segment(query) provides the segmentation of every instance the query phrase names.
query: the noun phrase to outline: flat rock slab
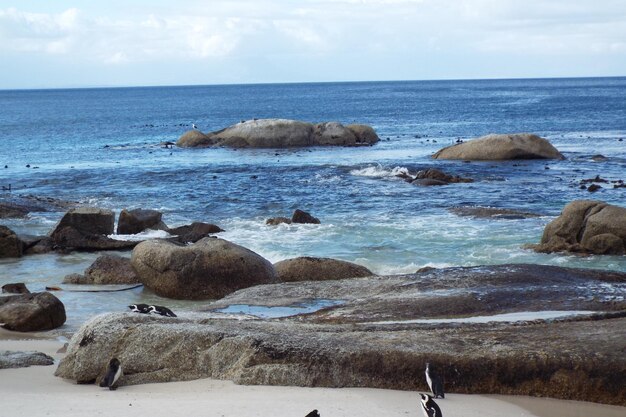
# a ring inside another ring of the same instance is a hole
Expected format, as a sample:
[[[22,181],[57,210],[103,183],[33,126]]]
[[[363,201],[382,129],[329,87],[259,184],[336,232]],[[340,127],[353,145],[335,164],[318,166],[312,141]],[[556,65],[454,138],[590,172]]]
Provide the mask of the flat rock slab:
[[[54,364],[53,358],[41,352],[31,351],[0,351],[0,369],[15,368],[30,367],[28,366],[41,365],[46,366]]]
[[[120,385],[195,379],[208,377],[231,380],[241,384],[388,388],[425,391],[424,366],[428,361],[437,365],[448,391],[462,393],[489,393],[535,395],[626,405],[626,360],[623,353],[626,328],[624,305],[626,274],[529,265],[507,265],[471,268],[453,268],[412,275],[264,285],[242,290],[206,308],[210,310],[229,303],[288,304],[303,298],[342,298],[343,304],[311,314],[271,320],[217,319],[201,312],[170,318],[127,313],[99,315],[87,323],[72,337],[66,356],[59,365],[55,375],[83,382],[96,382],[103,377],[107,362],[114,356],[120,359],[125,373]],[[556,303],[570,308],[614,311],[584,318],[517,323],[449,324],[426,324],[403,321],[422,317],[449,316],[457,307],[440,307],[435,315],[420,303],[438,295],[440,305],[454,304],[455,291],[472,292],[489,307],[463,308],[467,310],[500,312],[551,309]],[[513,292],[500,306],[497,299],[507,287]],[[583,297],[582,287],[595,296]],[[391,323],[378,323],[381,318],[391,319]]]

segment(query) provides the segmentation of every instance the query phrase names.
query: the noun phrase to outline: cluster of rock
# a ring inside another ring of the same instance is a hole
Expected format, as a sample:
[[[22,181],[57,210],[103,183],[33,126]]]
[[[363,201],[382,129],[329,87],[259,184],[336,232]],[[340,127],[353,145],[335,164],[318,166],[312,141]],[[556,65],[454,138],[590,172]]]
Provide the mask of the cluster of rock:
[[[457,144],[441,149],[432,156],[435,159],[472,160],[505,160],[528,159],[564,159],[564,156],[552,145],[547,140],[536,135],[525,133],[517,134],[493,134],[485,136],[469,141]]]
[[[598,175],[595,177],[581,180],[579,184],[580,186],[579,188],[590,192],[594,192],[599,190],[603,188],[600,184],[604,184],[608,185],[612,184],[613,188],[626,188],[626,183],[622,180],[612,180],[610,181],[606,179],[602,178]]]
[[[464,178],[447,174],[440,170],[435,168],[430,168],[428,169],[418,171],[415,176],[408,174],[398,174],[397,176],[414,185],[421,186],[436,186],[447,185],[453,183],[472,183],[474,180],[470,178]]]
[[[324,146],[358,146],[371,145],[378,142],[379,138],[371,126],[356,124],[345,126],[337,122],[329,122],[314,124],[300,121],[284,119],[255,119],[241,122],[218,131],[205,133],[195,130],[187,132],[180,137],[175,144],[180,147],[210,147],[219,146],[237,148],[274,148]]]
[[[626,208],[612,205],[600,201],[588,200],[577,200],[566,205],[560,216],[551,222],[545,228],[540,243],[528,246],[538,252],[548,253],[561,251],[594,254],[626,255]]]
[[[435,362],[450,391],[465,393],[533,394],[625,405],[626,395],[626,363],[623,358],[623,340],[616,336],[626,326],[625,301],[611,301],[606,296],[613,294],[610,284],[626,282],[626,274],[533,265],[499,265],[467,268],[452,268],[411,275],[276,284],[257,286],[237,292],[206,308],[213,309],[235,304],[278,305],[292,305],[308,299],[334,299],[341,303],[314,313],[276,320],[207,319],[200,313],[188,314],[175,320],[153,316],[124,313],[105,314],[89,321],[74,335],[56,372],[57,376],[87,383],[101,379],[109,359],[115,355],[132,373],[123,377],[122,385],[184,380],[209,377],[232,380],[241,384],[342,387],[367,387],[411,390],[426,389],[423,376],[424,362]],[[570,319],[548,322],[541,320],[520,325],[497,323],[469,324],[413,323],[414,318],[483,315],[548,308],[556,310],[586,310],[607,312],[590,319]],[[424,297],[427,291],[435,292],[437,297]],[[550,334],[550,343],[546,343],[546,334]]]
[[[293,213],[291,218],[283,217],[276,217],[265,220],[267,225],[275,226],[281,224],[293,224],[291,223],[300,224],[321,224],[320,220],[309,213],[301,210],[297,208]]]
[[[18,257],[24,254],[36,254],[57,251],[65,252],[74,250],[81,251],[130,250],[140,242],[136,240],[122,240],[110,238],[114,234],[115,220],[115,214],[112,210],[90,207],[79,207],[68,210],[48,236],[25,239],[20,239],[15,233],[5,226],[0,226],[0,258],[7,257]],[[169,228],[162,220],[162,213],[155,210],[148,210],[142,209],[128,210],[124,209],[120,213],[117,230],[118,235],[136,234],[149,229],[156,230],[163,230],[174,236],[172,240],[183,243],[195,242],[206,236],[224,231],[216,225],[198,222],[175,228]]]

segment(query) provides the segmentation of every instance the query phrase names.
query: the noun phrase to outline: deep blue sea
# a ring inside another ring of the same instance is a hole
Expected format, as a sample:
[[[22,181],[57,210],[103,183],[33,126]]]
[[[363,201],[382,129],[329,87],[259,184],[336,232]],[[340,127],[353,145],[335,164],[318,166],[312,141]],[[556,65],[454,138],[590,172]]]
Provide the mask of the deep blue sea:
[[[227,231],[220,236],[256,251],[272,261],[303,255],[334,257],[360,263],[381,274],[414,272],[418,268],[522,262],[626,271],[626,257],[604,256],[583,257],[557,254],[537,254],[522,248],[523,244],[539,242],[543,228],[570,200],[591,198],[626,206],[626,189],[604,188],[593,194],[579,188],[578,181],[599,175],[610,180],[626,179],[626,78],[375,82],[0,91],[0,185],[12,184],[11,195],[29,194],[77,201],[116,210],[141,207],[162,210],[166,224],[174,226],[194,221],[214,222]],[[289,118],[313,122],[328,121],[371,124],[383,140],[373,147],[283,150],[163,149],[158,143],[175,140],[195,123],[201,131],[213,131],[250,118]],[[488,133],[532,132],[547,138],[568,158],[564,161],[462,162],[432,160],[429,155],[460,138],[468,140]],[[60,283],[65,274],[82,271],[95,258],[96,254],[41,255],[0,262],[0,283],[24,281],[35,287]],[[474,178],[477,182],[432,188],[413,186],[394,176],[400,171],[414,171],[435,166],[449,173]],[[477,205],[519,209],[539,213],[542,217],[517,220],[472,219],[453,215],[447,208],[462,205]],[[37,213],[26,219],[2,222],[20,233],[47,233],[63,213]],[[298,207],[320,218],[322,225],[265,226],[265,218],[290,215]],[[599,153],[609,158],[597,163],[590,158]],[[132,292],[131,298],[147,297],[145,292]]]

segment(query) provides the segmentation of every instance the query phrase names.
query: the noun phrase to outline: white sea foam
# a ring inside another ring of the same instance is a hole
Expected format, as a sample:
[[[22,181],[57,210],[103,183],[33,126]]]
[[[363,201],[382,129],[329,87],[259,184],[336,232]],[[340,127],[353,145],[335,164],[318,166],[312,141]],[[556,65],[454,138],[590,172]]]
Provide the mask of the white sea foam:
[[[350,170],[350,174],[356,176],[371,177],[376,178],[395,177],[402,174],[409,175],[409,170],[405,167],[401,167],[397,166],[391,169],[386,168],[379,164],[359,169]]]
[[[530,311],[525,312],[517,312],[486,316],[477,316],[462,318],[440,319],[419,319],[396,321],[387,321],[369,322],[365,324],[427,324],[450,323],[479,323],[502,322],[520,322],[538,320],[547,320],[560,318],[594,314],[597,312],[591,311]]]
[[[173,236],[165,231],[161,230],[151,230],[149,229],[144,231],[137,234],[116,234],[108,235],[108,237],[115,240],[130,241],[141,241],[151,239],[162,239],[171,237]]]

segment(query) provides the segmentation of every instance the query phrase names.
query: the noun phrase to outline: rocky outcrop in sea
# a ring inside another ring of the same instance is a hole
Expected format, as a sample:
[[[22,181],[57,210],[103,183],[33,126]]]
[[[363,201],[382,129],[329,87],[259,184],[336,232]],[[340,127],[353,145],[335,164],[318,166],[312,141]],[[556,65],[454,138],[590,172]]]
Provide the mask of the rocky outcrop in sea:
[[[523,133],[517,134],[492,134],[444,148],[435,153],[432,157],[436,159],[471,160],[506,160],[529,159],[564,159],[563,155],[545,139],[533,134]]]

